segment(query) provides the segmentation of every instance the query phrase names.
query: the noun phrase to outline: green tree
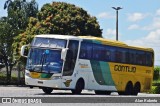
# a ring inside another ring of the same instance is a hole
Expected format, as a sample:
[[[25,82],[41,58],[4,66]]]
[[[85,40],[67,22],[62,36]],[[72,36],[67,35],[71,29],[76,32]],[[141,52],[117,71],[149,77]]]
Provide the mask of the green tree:
[[[79,7],[77,7],[74,5],[62,2],[54,2],[50,4],[45,4],[38,13],[37,18],[30,17],[29,24],[25,32],[20,34],[20,35],[15,38],[15,41],[13,45],[14,51],[17,57],[17,59],[20,59],[19,54],[20,48],[22,45],[30,43],[34,36],[34,35],[41,34],[61,34],[65,35],[84,36],[93,36],[102,37],[102,30],[101,30],[96,18],[97,17],[90,16],[86,11]]]
[[[160,78],[160,67],[155,67],[154,69],[154,73],[153,80],[159,80]]]
[[[38,7],[37,3],[33,0],[29,2],[26,2],[26,0],[17,0],[11,1],[13,0],[7,0],[5,4],[4,5],[4,9],[8,9],[7,10],[8,15],[9,16],[0,18],[0,52],[1,57],[6,67],[7,75],[7,81],[10,82],[11,75],[11,71],[13,66],[15,63],[15,61],[13,59],[13,51],[12,44],[14,40],[14,37],[25,31],[25,30],[27,26],[29,21],[29,17],[36,17],[36,15],[38,11]]]
[[[34,1],[36,0],[31,0],[31,2],[26,2],[26,0],[17,0],[11,1],[13,0],[7,0],[4,6],[4,9],[7,9],[8,15],[8,23],[12,25],[13,28],[17,30],[18,28],[18,31],[22,31],[21,32],[25,30],[28,24],[29,18],[30,17],[36,17],[36,15],[38,11],[38,4]],[[16,32],[14,29],[13,32]],[[15,35],[17,35],[16,33]],[[19,35],[19,32],[18,33]]]
[[[12,49],[11,45],[12,45],[13,40],[11,39],[12,37],[12,35],[10,35],[11,30],[12,31],[11,27],[12,29],[11,25],[7,22],[7,17],[2,17],[0,20],[0,55],[2,56],[0,56],[6,68],[7,74],[7,81],[11,80],[10,79],[11,71],[9,71],[9,67],[10,65],[10,69],[11,69],[14,63],[9,60],[11,60],[11,56],[13,52],[11,51]]]

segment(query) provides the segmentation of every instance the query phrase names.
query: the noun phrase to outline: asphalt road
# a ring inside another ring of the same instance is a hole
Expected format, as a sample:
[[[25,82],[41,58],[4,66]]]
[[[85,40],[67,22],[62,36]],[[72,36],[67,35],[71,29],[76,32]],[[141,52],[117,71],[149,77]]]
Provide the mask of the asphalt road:
[[[94,91],[83,90],[81,95],[73,95],[70,90],[52,90],[54,91],[50,94],[44,94],[44,92],[40,89],[37,87],[35,87],[32,89],[28,87],[22,87],[6,86],[0,86],[0,97],[29,97],[27,96],[32,97],[94,97],[92,96],[97,97],[160,97],[160,94],[154,94],[140,93],[136,96],[132,96],[118,95],[118,93],[114,92],[111,93],[111,95],[95,95]]]
[[[39,99],[43,98],[43,103],[48,101],[50,103],[55,103],[59,105],[63,105],[69,103],[69,106],[72,106],[71,103],[74,106],[76,105],[74,103],[79,106],[83,106],[79,104],[83,103],[85,105],[90,105],[92,106],[93,104],[98,106],[107,105],[109,101],[109,104],[111,105],[110,103],[116,103],[116,106],[122,106],[119,104],[122,104],[127,106],[129,106],[125,104],[131,102],[135,106],[140,103],[141,105],[150,106],[160,105],[160,98],[160,94],[153,94],[139,93],[138,96],[130,96],[118,95],[118,93],[114,92],[110,94],[112,95],[94,95],[96,94],[92,91],[84,90],[81,95],[74,95],[70,92],[72,91],[62,90],[55,90],[50,94],[44,94],[42,90],[38,88],[35,88],[31,89],[28,87],[19,87],[9,86],[11,87],[5,86],[1,86],[0,89],[0,97],[11,97],[12,99],[17,97],[18,98],[22,99],[35,98]],[[49,105],[48,103],[47,106]],[[158,101],[159,103],[157,103]],[[2,105],[4,105],[3,103]],[[28,104],[27,106],[29,106]],[[155,100],[157,101],[154,101]]]

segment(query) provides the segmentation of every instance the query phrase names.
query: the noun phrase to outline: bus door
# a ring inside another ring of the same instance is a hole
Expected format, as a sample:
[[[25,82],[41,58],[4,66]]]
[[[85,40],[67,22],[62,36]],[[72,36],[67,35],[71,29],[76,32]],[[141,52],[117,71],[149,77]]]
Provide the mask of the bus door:
[[[68,50],[66,55],[66,59],[64,65],[62,76],[62,88],[67,88],[69,87],[70,89],[71,85],[70,86],[71,82],[73,82],[73,77],[72,73],[73,74],[76,63],[78,51],[79,43],[79,41],[74,40],[70,40],[68,46]]]

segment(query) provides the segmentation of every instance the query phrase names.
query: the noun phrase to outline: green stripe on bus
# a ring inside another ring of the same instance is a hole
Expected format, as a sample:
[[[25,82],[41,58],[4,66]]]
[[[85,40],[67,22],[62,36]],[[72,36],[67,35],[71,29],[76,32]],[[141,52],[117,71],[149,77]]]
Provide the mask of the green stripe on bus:
[[[41,78],[50,78],[53,74],[42,73],[41,76]]]
[[[91,63],[92,68],[94,76],[94,77],[97,83],[101,85],[106,85],[105,81],[103,77],[103,74],[101,70],[100,63],[97,61],[92,60],[90,61]]]
[[[107,85],[114,85],[114,82],[111,75],[110,68],[109,64],[106,62],[100,62],[100,65],[103,77],[104,80]]]
[[[98,84],[103,85],[114,85],[114,82],[111,75],[109,64],[106,62],[101,62],[92,60],[91,63],[92,68],[94,76],[95,79]]]

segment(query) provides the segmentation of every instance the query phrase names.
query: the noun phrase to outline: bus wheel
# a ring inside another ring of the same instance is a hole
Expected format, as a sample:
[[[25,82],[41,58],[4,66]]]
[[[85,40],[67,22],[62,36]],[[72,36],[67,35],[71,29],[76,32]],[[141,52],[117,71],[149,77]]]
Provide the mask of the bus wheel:
[[[126,84],[125,93],[123,94],[128,95],[132,95],[133,93],[133,86],[132,82],[128,82],[127,86]]]
[[[52,94],[50,93],[54,90],[51,88],[49,88],[45,87],[47,88],[42,88],[43,92],[47,94]]]
[[[75,89],[71,90],[73,94],[81,94],[81,93],[84,88],[84,80],[83,79],[79,79],[75,87]]]
[[[121,91],[119,91],[118,94],[121,95],[125,95],[125,92]]]
[[[31,90],[32,88],[33,90],[33,86],[29,86]]]
[[[111,93],[111,91],[101,91],[95,90],[95,94],[100,95],[110,95]]]
[[[140,87],[141,89],[140,84],[141,83],[137,82],[134,87],[133,90],[133,95],[137,95],[140,91]]]

